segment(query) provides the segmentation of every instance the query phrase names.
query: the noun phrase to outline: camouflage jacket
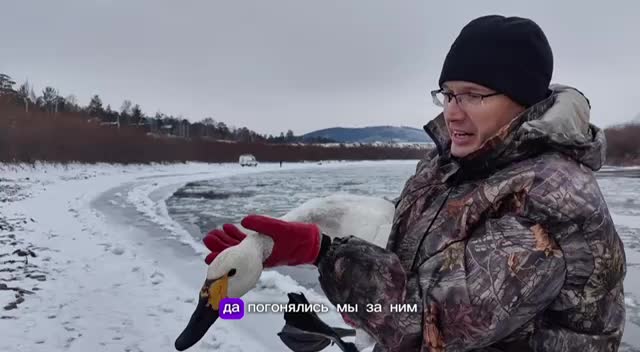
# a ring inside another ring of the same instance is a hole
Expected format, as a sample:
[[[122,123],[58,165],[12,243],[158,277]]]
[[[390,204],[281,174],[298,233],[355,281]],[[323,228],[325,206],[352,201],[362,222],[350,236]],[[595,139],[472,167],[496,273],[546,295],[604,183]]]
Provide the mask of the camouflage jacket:
[[[623,284],[626,269],[624,249],[594,175],[604,161],[605,141],[603,131],[589,123],[589,102],[579,91],[568,87],[554,86],[550,97],[526,110],[470,156],[458,160],[449,155],[450,142],[442,114],[424,127],[438,147],[418,164],[416,172],[407,182],[398,201],[392,230],[386,248],[381,248],[354,237],[335,238],[318,264],[321,285],[332,304],[358,304],[358,310],[347,317],[376,339],[376,351],[581,351],[617,351],[622,336],[625,319]],[[418,313],[391,311],[391,304],[418,305]],[[381,311],[366,309],[367,304],[381,304]]]

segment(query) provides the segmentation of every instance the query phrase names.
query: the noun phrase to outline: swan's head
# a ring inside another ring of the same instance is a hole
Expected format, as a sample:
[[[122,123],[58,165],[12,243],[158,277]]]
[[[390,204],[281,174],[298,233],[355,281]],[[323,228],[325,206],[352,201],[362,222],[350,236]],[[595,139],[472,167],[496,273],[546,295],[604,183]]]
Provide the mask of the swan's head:
[[[240,298],[256,285],[263,269],[261,252],[256,250],[255,242],[248,239],[223,251],[209,265],[205,282],[200,291],[198,304],[187,326],[175,342],[175,348],[180,351],[187,349],[200,340],[219,317],[219,305],[221,300],[228,297]]]

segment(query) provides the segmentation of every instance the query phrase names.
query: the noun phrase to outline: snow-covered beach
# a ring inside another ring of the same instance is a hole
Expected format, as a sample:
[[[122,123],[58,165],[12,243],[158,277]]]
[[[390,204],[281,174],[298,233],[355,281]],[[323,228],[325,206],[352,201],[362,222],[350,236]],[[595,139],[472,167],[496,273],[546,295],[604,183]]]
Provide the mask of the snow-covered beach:
[[[269,164],[262,164],[257,168],[245,168],[232,164],[199,164],[118,166],[106,165],[32,166],[0,165],[0,329],[0,351],[174,351],[173,344],[192,312],[206,271],[203,261],[204,248],[192,234],[202,230],[171,218],[167,203],[168,198],[188,183],[268,172],[315,170],[319,173],[353,166],[414,167],[416,161],[385,161],[381,162],[329,163]],[[618,229],[625,242],[629,267],[626,281],[628,318],[625,341],[640,346],[634,338],[640,330],[640,289],[635,281],[640,263],[640,178],[619,178],[615,169],[600,180]],[[276,335],[283,326],[282,314],[252,314],[239,321],[220,321],[192,351],[287,351]],[[257,288],[248,294],[246,299],[258,302],[286,302],[286,292],[302,292],[313,302],[330,303],[320,294],[276,270],[263,273]],[[329,324],[344,326],[334,311],[321,316]],[[334,346],[325,351],[338,351]],[[633,347],[627,346],[625,350],[634,351]]]

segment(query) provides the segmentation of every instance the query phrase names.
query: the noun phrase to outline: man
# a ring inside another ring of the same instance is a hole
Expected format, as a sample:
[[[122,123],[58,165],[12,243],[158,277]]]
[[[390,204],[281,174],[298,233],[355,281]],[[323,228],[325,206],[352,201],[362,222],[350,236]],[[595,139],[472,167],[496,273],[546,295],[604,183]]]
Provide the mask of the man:
[[[617,351],[625,322],[623,283],[626,269],[624,250],[594,175],[604,162],[605,146],[604,132],[589,123],[589,101],[577,90],[562,86],[549,86],[553,69],[552,51],[542,30],[531,20],[516,17],[486,16],[474,20],[464,27],[447,54],[439,81],[440,88],[432,92],[435,103],[443,107],[443,112],[424,127],[438,147],[417,165],[416,173],[407,181],[397,205],[392,229],[386,250],[354,237],[328,238],[313,224],[289,223],[255,214],[244,218],[241,225],[274,238],[274,249],[269,261],[283,265],[314,264],[318,266],[320,284],[333,304],[382,304],[382,312],[360,309],[346,318],[376,339],[376,351]],[[390,312],[388,306],[399,303],[418,304],[418,313]]]

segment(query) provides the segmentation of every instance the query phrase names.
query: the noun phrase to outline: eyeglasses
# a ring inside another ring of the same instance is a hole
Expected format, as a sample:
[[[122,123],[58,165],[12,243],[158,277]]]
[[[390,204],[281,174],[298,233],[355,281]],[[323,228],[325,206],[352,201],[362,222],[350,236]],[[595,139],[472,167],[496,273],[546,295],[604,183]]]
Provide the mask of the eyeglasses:
[[[489,94],[465,93],[455,94],[441,89],[431,91],[431,94],[434,104],[440,107],[445,107],[454,97],[456,101],[460,108],[472,107],[477,106],[483,103],[485,98],[504,94],[498,92]]]

